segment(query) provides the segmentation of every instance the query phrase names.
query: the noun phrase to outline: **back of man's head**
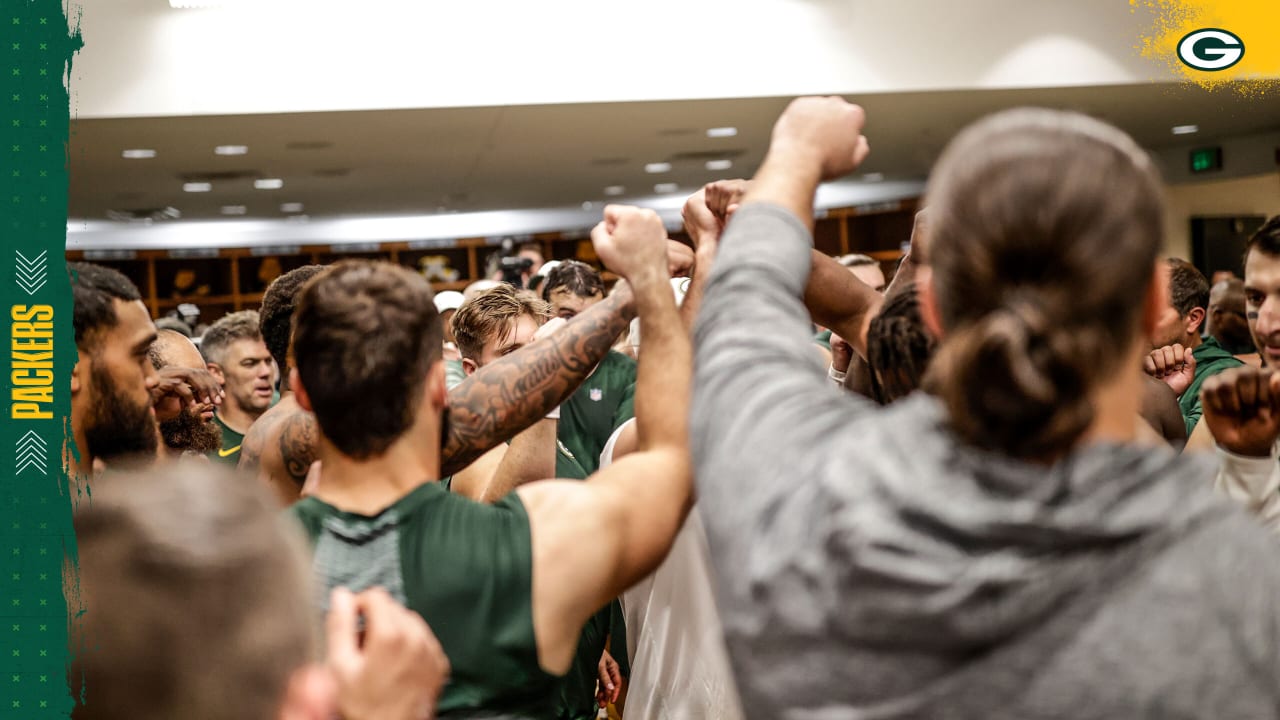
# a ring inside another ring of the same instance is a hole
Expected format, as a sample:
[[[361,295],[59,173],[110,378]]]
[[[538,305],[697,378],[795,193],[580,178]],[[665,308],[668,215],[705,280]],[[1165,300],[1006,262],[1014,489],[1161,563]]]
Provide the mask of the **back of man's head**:
[[[1234,354],[1249,354],[1256,351],[1247,321],[1247,310],[1243,281],[1234,277],[1222,281],[1213,286],[1210,295],[1209,322],[1211,333],[1225,349]]]
[[[204,367],[200,352],[189,338],[176,330],[166,329],[158,329],[156,338],[148,350],[148,355],[153,367],[157,370],[172,366],[200,368]],[[201,360],[198,364],[191,364],[189,360]]]
[[[871,320],[867,335],[867,361],[871,375],[871,393],[876,402],[887,405],[905,396],[920,387],[936,347],[936,341],[925,326],[920,313],[917,289],[912,283],[896,289],[886,299],[881,311]]]
[[[92,501],[78,504],[74,520],[79,557],[77,586],[84,614],[73,626],[72,696],[85,698],[72,712],[75,720],[267,720],[278,716],[291,676],[311,660],[313,615],[308,594],[309,571],[299,538],[285,526],[258,484],[238,482],[225,468],[209,463],[176,463],[141,475],[108,475],[95,484]]]
[[[200,348],[206,360],[220,365],[225,364],[226,352],[234,342],[241,340],[260,340],[261,336],[258,310],[244,310],[225,315],[208,328],[202,337]]]
[[[1180,316],[1185,318],[1194,308],[1201,308],[1207,312],[1209,301],[1210,286],[1206,278],[1194,265],[1180,258],[1166,258],[1170,271],[1170,303],[1178,312]]]
[[[359,460],[384,452],[415,422],[429,369],[442,358],[442,330],[428,280],[406,268],[384,262],[342,261],[303,287],[294,316],[293,345],[296,369],[322,432],[342,453]]]
[[[279,276],[268,287],[263,297],[259,319],[261,334],[268,350],[282,373],[289,367],[287,361],[292,319],[296,306],[297,297],[305,283],[325,270],[325,266],[315,265],[308,265],[290,271]]]
[[[476,361],[482,356],[484,345],[494,338],[506,336],[521,316],[530,315],[540,324],[550,318],[551,312],[549,306],[530,292],[518,290],[508,284],[500,284],[481,293],[464,303],[453,316],[451,324],[456,344],[462,357]]]
[[[141,296],[136,286],[126,277],[116,270],[87,263],[71,262],[66,264],[70,275],[73,295],[73,316],[74,334],[77,347],[83,350],[91,349],[96,334],[114,326],[118,320],[114,305],[114,300],[129,301],[141,300]]]

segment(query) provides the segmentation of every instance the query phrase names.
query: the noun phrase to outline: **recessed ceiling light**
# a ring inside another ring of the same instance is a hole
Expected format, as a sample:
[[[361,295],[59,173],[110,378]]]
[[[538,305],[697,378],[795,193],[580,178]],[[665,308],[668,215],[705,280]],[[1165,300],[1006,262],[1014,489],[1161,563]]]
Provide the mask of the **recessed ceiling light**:
[[[298,213],[303,211],[304,207],[303,203],[299,202],[290,202],[281,204],[280,207],[281,212],[288,213]]]
[[[726,159],[722,159],[718,160],[710,160],[705,163],[705,168],[710,171],[719,171],[731,169],[733,165],[732,160]]]
[[[1196,133],[1200,130],[1197,125],[1181,125],[1172,127],[1172,133],[1175,135],[1183,135]]]
[[[661,183],[654,186],[654,192],[661,194],[666,194],[678,192],[679,187],[677,183]]]
[[[248,147],[243,145],[223,145],[215,147],[215,154],[220,155],[243,155],[248,153]]]
[[[589,211],[593,209],[594,203],[590,201],[584,201],[581,206],[583,211]]]
[[[862,176],[862,179],[866,182],[880,182],[884,180],[884,175],[881,173],[867,173]]]
[[[275,178],[264,178],[255,180],[254,185],[255,189],[262,189],[266,190],[283,188],[283,179]]]
[[[619,196],[625,194],[625,187],[620,185],[614,185],[612,186],[608,186],[604,188],[604,194],[608,196]]]
[[[205,182],[191,182],[183,184],[183,189],[186,192],[209,192],[212,188],[211,183]]]
[[[706,132],[707,137],[711,138],[730,137],[736,136],[738,132],[736,127],[717,127],[715,128],[709,128]]]
[[[154,158],[157,154],[154,149],[125,149],[122,153],[123,158],[130,159],[145,159]]]
[[[221,207],[221,213],[224,215],[245,215],[247,211],[246,205],[229,205]]]
[[[666,162],[659,162],[653,163],[646,164],[644,168],[647,173],[655,174],[669,172],[672,168],[671,164]]]

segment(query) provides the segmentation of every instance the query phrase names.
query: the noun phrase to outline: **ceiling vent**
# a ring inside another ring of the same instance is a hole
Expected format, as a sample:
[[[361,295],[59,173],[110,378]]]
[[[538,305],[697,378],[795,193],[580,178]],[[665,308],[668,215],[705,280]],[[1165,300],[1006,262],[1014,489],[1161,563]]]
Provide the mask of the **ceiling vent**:
[[[669,161],[674,164],[687,162],[702,163],[709,160],[726,159],[736,158],[746,154],[746,149],[733,149],[698,151],[692,151],[673,154],[669,157]]]
[[[182,173],[178,176],[185,183],[223,183],[257,179],[267,176],[260,171],[242,170],[229,170],[225,171],[213,171]]]
[[[162,208],[118,209],[107,210],[107,217],[114,221],[149,224],[155,222],[179,219],[182,215],[179,210],[170,206]]]

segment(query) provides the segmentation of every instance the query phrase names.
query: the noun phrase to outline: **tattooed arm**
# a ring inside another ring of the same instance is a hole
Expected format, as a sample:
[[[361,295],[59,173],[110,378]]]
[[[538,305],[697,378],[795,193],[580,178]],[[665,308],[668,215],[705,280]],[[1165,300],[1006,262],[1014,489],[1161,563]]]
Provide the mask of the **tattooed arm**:
[[[530,345],[482,368],[449,392],[448,429],[441,455],[441,475],[450,475],[465,467],[489,449],[529,427],[570,396],[608,352],[616,338],[627,328],[634,314],[633,297],[630,289],[623,289],[592,307],[547,339]]]

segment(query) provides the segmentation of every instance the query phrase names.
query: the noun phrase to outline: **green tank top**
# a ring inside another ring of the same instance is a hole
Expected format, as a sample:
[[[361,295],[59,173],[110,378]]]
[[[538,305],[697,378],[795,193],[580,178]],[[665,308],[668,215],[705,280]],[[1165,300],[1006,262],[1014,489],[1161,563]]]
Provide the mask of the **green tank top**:
[[[600,454],[615,429],[634,416],[634,389],[636,378],[636,364],[634,360],[612,349],[593,373],[561,407],[561,414],[557,431],[559,439],[589,475],[598,469]]]
[[[438,704],[439,717],[487,717],[497,715],[522,718],[554,718],[562,680],[543,671],[539,666],[531,605],[532,564],[529,519],[517,494],[513,493],[493,505],[483,505],[450,493],[438,482],[426,482],[374,517],[344,512],[315,498],[302,499],[289,510],[301,523],[313,545],[318,608],[327,609],[329,590],[340,585],[358,591],[379,585],[429,623],[450,661],[453,671]]]

